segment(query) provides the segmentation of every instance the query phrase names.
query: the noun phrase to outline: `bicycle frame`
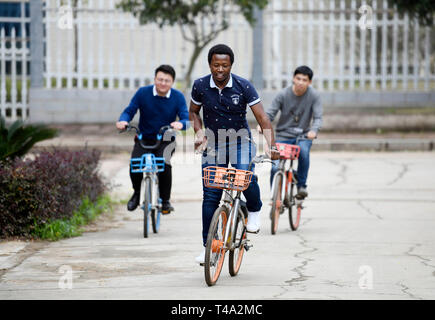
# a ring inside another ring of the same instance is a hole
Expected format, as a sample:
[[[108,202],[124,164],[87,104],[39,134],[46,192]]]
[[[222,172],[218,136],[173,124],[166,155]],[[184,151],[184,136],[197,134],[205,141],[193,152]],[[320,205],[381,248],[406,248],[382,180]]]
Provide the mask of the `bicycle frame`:
[[[233,191],[224,190],[225,194],[224,199],[224,206],[227,207],[230,214],[227,220],[225,231],[224,240],[224,250],[230,250],[235,248],[234,243],[230,240],[233,238],[234,232],[232,226],[235,226],[238,212],[240,207],[240,201],[241,191],[237,191],[236,195],[233,199],[232,195]],[[245,221],[242,221],[244,228],[246,228]],[[240,244],[237,245],[240,246]]]
[[[290,165],[288,170],[286,170],[285,165],[287,163],[288,159],[280,159],[279,161],[278,170],[275,174],[272,183],[272,187],[271,191],[272,199],[275,189],[274,190],[275,184],[275,180],[280,176],[282,177],[281,182],[281,199],[285,199],[286,196],[288,191],[287,188],[287,179],[296,184],[297,184],[297,179],[294,173],[293,166],[294,159],[290,160]],[[285,174],[287,173],[291,174],[291,181],[288,174]],[[285,189],[284,186],[284,182],[285,184]]]

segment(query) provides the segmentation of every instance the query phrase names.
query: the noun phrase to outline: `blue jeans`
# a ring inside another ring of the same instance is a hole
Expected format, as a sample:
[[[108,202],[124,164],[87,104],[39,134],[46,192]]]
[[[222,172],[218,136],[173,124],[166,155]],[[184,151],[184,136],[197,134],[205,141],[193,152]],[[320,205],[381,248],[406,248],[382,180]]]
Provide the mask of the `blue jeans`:
[[[217,146],[216,150],[217,156],[215,157],[207,156],[204,152],[202,160],[202,169],[209,166],[228,167],[229,162],[235,169],[248,170],[250,162],[255,155],[256,151],[255,145],[249,142],[244,142],[240,143],[233,143]],[[203,244],[205,247],[210,224],[214,213],[219,206],[223,190],[219,189],[205,187],[203,180],[203,192],[202,215],[202,232]],[[252,212],[261,211],[262,203],[260,199],[260,189],[257,181],[257,177],[253,175],[250,185],[243,193],[245,197],[248,211]],[[254,164],[250,169],[254,173]],[[204,176],[203,171],[201,176]]]
[[[307,187],[306,183],[310,164],[310,151],[312,144],[312,140],[302,140],[298,142],[298,146],[300,146],[300,154],[298,159],[297,178],[298,183],[297,184],[297,188],[302,187],[306,188]],[[279,160],[274,160],[272,164],[270,180],[270,184],[272,185],[274,175],[278,170]],[[296,139],[290,139],[286,140],[275,141],[280,143],[295,144]]]

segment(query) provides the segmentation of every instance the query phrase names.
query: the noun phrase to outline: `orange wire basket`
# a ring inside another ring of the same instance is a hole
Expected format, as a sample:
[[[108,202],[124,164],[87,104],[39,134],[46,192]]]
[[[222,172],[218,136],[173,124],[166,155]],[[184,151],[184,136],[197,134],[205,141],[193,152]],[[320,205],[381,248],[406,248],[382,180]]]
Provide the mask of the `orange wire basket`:
[[[288,159],[293,160],[298,159],[300,152],[300,147],[296,145],[294,145],[283,143],[276,143],[277,148],[280,153],[280,157],[283,159]]]
[[[210,166],[203,169],[203,177],[204,183],[206,187],[221,189],[226,189],[230,190],[243,191],[248,188],[252,178],[253,173],[250,171],[234,169],[235,168],[227,168],[214,166]]]

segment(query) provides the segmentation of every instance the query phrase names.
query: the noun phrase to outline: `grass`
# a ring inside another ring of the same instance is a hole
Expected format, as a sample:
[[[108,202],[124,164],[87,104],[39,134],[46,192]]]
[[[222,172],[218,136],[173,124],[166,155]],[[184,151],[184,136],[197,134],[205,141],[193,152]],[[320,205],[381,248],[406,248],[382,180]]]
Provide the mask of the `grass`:
[[[7,76],[5,84],[6,90],[6,102],[11,102],[12,100],[12,79],[8,77]],[[18,77],[17,76],[16,84],[16,88],[17,94],[16,98],[18,103],[21,102],[22,102],[22,93],[21,95],[22,89],[22,80]],[[27,82],[27,92],[29,92],[30,84],[30,79],[27,79],[26,84]]]
[[[84,199],[79,209],[75,211],[72,217],[68,219],[61,219],[53,220],[41,225],[35,225],[33,236],[40,239],[54,241],[66,238],[78,236],[82,234],[81,227],[86,225],[93,221],[102,213],[113,210],[112,209],[113,202],[108,195],[103,195],[98,198],[96,202],[92,203],[88,198]]]

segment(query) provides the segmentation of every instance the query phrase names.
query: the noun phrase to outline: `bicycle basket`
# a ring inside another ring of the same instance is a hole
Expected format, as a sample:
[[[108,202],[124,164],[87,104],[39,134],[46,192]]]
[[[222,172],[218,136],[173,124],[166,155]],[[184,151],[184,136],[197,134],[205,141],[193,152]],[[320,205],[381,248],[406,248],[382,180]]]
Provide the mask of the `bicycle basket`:
[[[276,143],[277,148],[280,153],[280,157],[283,159],[287,159],[294,160],[298,158],[300,153],[300,147],[296,145],[289,144],[283,143]]]
[[[231,190],[242,191],[246,190],[248,188],[252,178],[253,173],[251,171],[241,170],[231,168],[227,168],[212,166],[210,166],[203,169],[204,174],[203,177],[204,183],[206,187]]]
[[[160,172],[164,171],[165,161],[166,160],[162,157],[155,157],[154,154],[145,154],[140,158],[132,158],[131,161],[131,172],[135,173],[142,172]]]

